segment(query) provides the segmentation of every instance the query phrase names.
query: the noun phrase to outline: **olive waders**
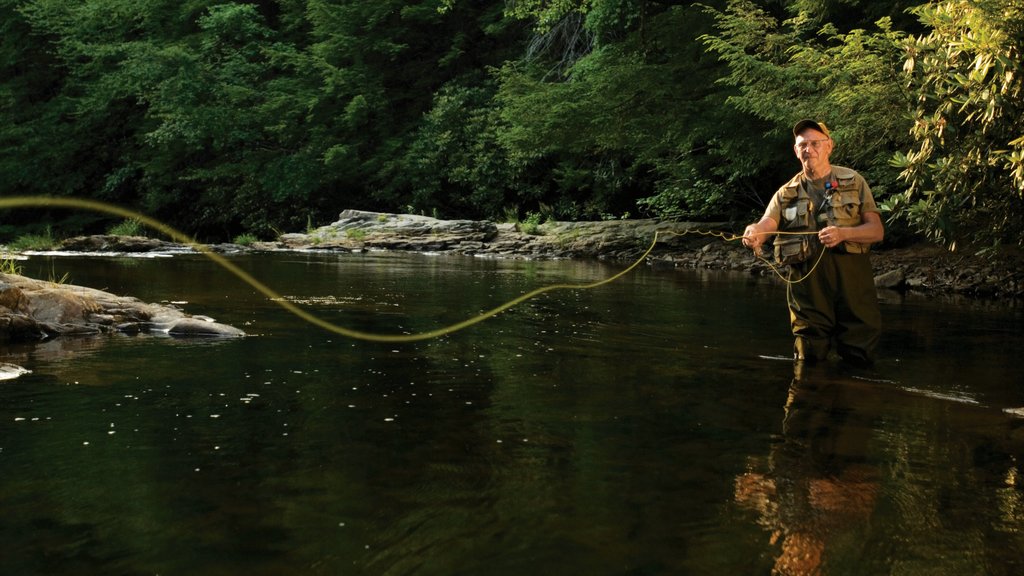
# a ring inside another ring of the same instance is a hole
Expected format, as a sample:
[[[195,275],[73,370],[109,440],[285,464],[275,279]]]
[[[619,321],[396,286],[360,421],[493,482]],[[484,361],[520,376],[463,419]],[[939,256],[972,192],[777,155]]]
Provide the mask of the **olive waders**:
[[[869,255],[865,253],[848,253],[841,249],[826,249],[815,240],[816,250],[806,261],[790,265],[790,278],[795,280],[811,273],[804,281],[788,284],[787,299],[794,339],[794,357],[798,360],[812,361],[825,359],[831,346],[831,335],[835,336],[838,354],[845,360],[860,364],[869,364],[881,334],[881,318]],[[819,261],[819,250],[825,250]]]

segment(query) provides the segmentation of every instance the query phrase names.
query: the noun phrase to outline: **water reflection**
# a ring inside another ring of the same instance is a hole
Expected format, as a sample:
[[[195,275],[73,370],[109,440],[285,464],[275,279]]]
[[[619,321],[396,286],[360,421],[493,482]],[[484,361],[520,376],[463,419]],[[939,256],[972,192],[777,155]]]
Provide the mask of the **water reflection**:
[[[864,395],[864,388],[849,380],[837,378],[829,367],[797,365],[782,414],[781,437],[775,442],[767,456],[749,459],[749,470],[735,479],[735,502],[758,513],[758,521],[770,534],[769,541],[776,550],[772,572],[781,576],[806,576],[823,574],[829,558],[851,553],[843,548],[861,538],[851,538],[850,533],[863,532],[878,500],[881,470],[868,457],[873,415],[856,401]]]

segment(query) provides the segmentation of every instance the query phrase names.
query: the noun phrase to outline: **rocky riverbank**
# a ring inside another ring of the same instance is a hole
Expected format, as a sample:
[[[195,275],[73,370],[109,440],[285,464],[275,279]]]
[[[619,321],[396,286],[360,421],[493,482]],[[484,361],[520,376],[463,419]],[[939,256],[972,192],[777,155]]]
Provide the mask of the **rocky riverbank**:
[[[522,225],[484,221],[442,220],[421,216],[345,210],[337,221],[304,234],[284,234],[275,242],[257,244],[249,249],[276,250],[305,250],[312,249],[346,251],[379,250],[399,250],[448,253],[499,258],[592,258],[626,262],[633,261],[651,248],[647,258],[650,265],[671,268],[744,271],[757,275],[774,275],[768,263],[757,259],[737,241],[726,241],[735,234],[736,227],[723,223],[674,222],[650,219],[588,222],[548,222],[526,232]],[[918,243],[901,247],[878,246],[873,256],[877,287],[886,289],[945,295],[955,294],[984,299],[1017,300],[1024,296],[1024,257],[1018,249],[1008,248],[996,259],[950,252],[938,246]],[[657,244],[651,246],[657,232]]]
[[[480,257],[552,259],[592,258],[631,263],[650,249],[646,259],[650,265],[666,268],[744,271],[756,275],[773,275],[768,263],[758,260],[736,241],[727,241],[736,228],[726,223],[675,222],[650,219],[585,222],[549,222],[527,230],[523,225],[465,220],[441,220],[423,216],[346,210],[331,224],[303,233],[282,234],[277,240],[244,246],[223,244],[208,247],[215,252],[316,250],[350,252],[382,250],[448,253]],[[940,247],[920,243],[902,247],[877,246],[872,255],[879,288],[945,295],[955,294],[978,298],[1015,300],[1024,297],[1024,259],[1018,249],[1008,249],[996,259],[946,251]],[[69,239],[62,244],[61,250],[87,252],[188,252],[191,248],[151,238],[111,236],[90,236]],[[657,243],[651,246],[657,232]]]

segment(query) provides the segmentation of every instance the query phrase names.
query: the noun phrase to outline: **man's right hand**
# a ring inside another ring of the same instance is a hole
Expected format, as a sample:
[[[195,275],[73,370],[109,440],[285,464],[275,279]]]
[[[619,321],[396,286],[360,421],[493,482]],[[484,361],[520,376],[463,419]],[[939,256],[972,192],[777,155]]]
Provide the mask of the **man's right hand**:
[[[767,241],[768,237],[778,231],[778,223],[772,218],[766,216],[759,221],[749,225],[745,228],[742,240],[744,246],[750,247],[759,257],[761,254],[761,247]]]
[[[748,225],[745,229],[742,239],[743,245],[749,247],[755,251],[755,253],[760,253],[762,244],[764,243],[766,235],[761,232],[757,223]]]

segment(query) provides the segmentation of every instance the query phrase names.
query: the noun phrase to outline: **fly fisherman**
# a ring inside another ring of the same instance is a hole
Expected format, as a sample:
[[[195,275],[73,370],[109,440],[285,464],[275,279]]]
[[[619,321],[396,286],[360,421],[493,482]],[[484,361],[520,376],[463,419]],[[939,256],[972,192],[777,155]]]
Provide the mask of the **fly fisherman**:
[[[794,281],[808,275],[803,281],[787,284],[787,301],[794,338],[794,360],[811,362],[826,358],[834,338],[840,357],[854,364],[870,364],[881,332],[881,317],[868,253],[870,244],[883,240],[884,228],[879,212],[865,179],[852,169],[831,165],[829,160],[834,144],[827,126],[821,122],[805,119],[794,125],[794,151],[803,169],[773,195],[760,221],[746,227],[742,243],[759,253],[766,239],[777,232],[818,232],[814,234],[778,234],[774,242],[776,262],[789,267],[789,278]]]

